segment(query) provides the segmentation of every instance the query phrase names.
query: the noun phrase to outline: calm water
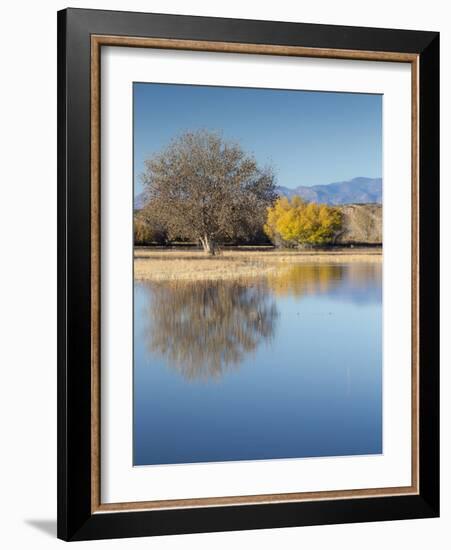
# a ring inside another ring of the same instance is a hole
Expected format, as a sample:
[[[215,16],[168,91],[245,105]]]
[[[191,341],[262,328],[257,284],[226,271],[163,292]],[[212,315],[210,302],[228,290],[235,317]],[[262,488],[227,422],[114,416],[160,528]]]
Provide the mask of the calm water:
[[[135,283],[134,344],[134,465],[371,454],[382,453],[382,370],[381,265],[356,263],[339,265],[296,265],[281,273],[244,283],[235,281]]]

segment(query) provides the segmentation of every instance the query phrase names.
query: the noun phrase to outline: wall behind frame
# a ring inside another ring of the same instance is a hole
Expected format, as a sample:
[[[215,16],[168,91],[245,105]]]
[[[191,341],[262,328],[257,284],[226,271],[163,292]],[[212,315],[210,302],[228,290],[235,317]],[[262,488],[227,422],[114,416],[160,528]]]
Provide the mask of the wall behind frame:
[[[13,549],[31,546],[36,549],[51,549],[64,544],[56,538],[56,11],[68,6],[75,7],[188,14],[333,24],[433,30],[441,32],[442,208],[442,281],[451,280],[451,216],[446,215],[445,205],[451,204],[451,189],[443,183],[451,181],[451,165],[447,151],[451,149],[450,105],[444,98],[451,98],[451,22],[444,3],[434,0],[428,3],[412,0],[407,10],[404,3],[380,0],[374,10],[358,0],[325,0],[321,3],[265,2],[231,0],[227,3],[213,3],[206,0],[155,0],[151,2],[110,0],[61,1],[50,0],[44,4],[28,1],[7,4],[3,10],[4,27],[2,55],[2,86],[0,90],[1,143],[0,232],[2,243],[2,263],[0,291],[2,342],[0,349],[3,380],[1,387],[0,409],[3,449],[0,459],[2,538],[5,547]],[[444,540],[451,536],[451,475],[448,468],[442,467],[442,517],[438,519],[353,525],[344,525],[156,538],[84,543],[83,547],[134,548],[176,549],[243,548],[257,546],[265,548],[334,547],[360,550],[363,541],[367,550],[403,545],[415,550],[427,547],[445,548]],[[451,399],[444,391],[451,386],[450,371],[442,370],[442,466],[451,461]],[[442,284],[442,365],[451,365],[451,298],[449,286]]]

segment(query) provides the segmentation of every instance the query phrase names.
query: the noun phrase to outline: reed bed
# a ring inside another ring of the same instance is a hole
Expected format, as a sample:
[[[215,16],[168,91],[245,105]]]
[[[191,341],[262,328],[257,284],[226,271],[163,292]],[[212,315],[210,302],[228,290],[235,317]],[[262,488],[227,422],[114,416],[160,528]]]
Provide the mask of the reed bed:
[[[220,251],[218,255],[208,256],[198,249],[189,249],[175,248],[171,249],[136,247],[134,253],[134,279],[139,280],[152,280],[156,281],[171,280],[220,280],[261,276],[277,272],[295,263],[317,263],[382,262],[382,248],[336,249],[328,251],[316,250],[285,250],[244,247],[237,249]]]

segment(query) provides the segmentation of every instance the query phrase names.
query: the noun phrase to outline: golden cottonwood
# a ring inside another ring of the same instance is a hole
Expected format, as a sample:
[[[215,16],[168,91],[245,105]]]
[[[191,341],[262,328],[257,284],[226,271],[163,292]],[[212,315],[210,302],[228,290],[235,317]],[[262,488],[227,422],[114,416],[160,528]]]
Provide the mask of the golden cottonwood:
[[[298,196],[295,196],[290,200],[285,197],[279,198],[273,206],[268,208],[267,221],[264,227],[265,232],[274,243],[288,246],[299,245],[322,245],[330,243],[341,227],[342,216],[339,210],[324,204],[308,203]]]

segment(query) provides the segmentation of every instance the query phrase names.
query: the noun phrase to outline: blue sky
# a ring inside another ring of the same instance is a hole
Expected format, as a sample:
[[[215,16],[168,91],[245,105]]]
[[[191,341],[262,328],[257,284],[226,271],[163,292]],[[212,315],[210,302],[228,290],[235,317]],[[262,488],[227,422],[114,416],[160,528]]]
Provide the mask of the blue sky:
[[[347,180],[360,176],[382,177],[382,95],[220,87],[145,83],[134,83],[134,174],[135,196],[142,191],[139,175],[143,172],[145,159],[164,148],[172,138],[188,130],[205,129],[222,132],[224,138],[240,142],[243,148],[254,155],[261,165],[270,165],[274,168],[278,185],[294,188],[300,185],[315,185]]]

